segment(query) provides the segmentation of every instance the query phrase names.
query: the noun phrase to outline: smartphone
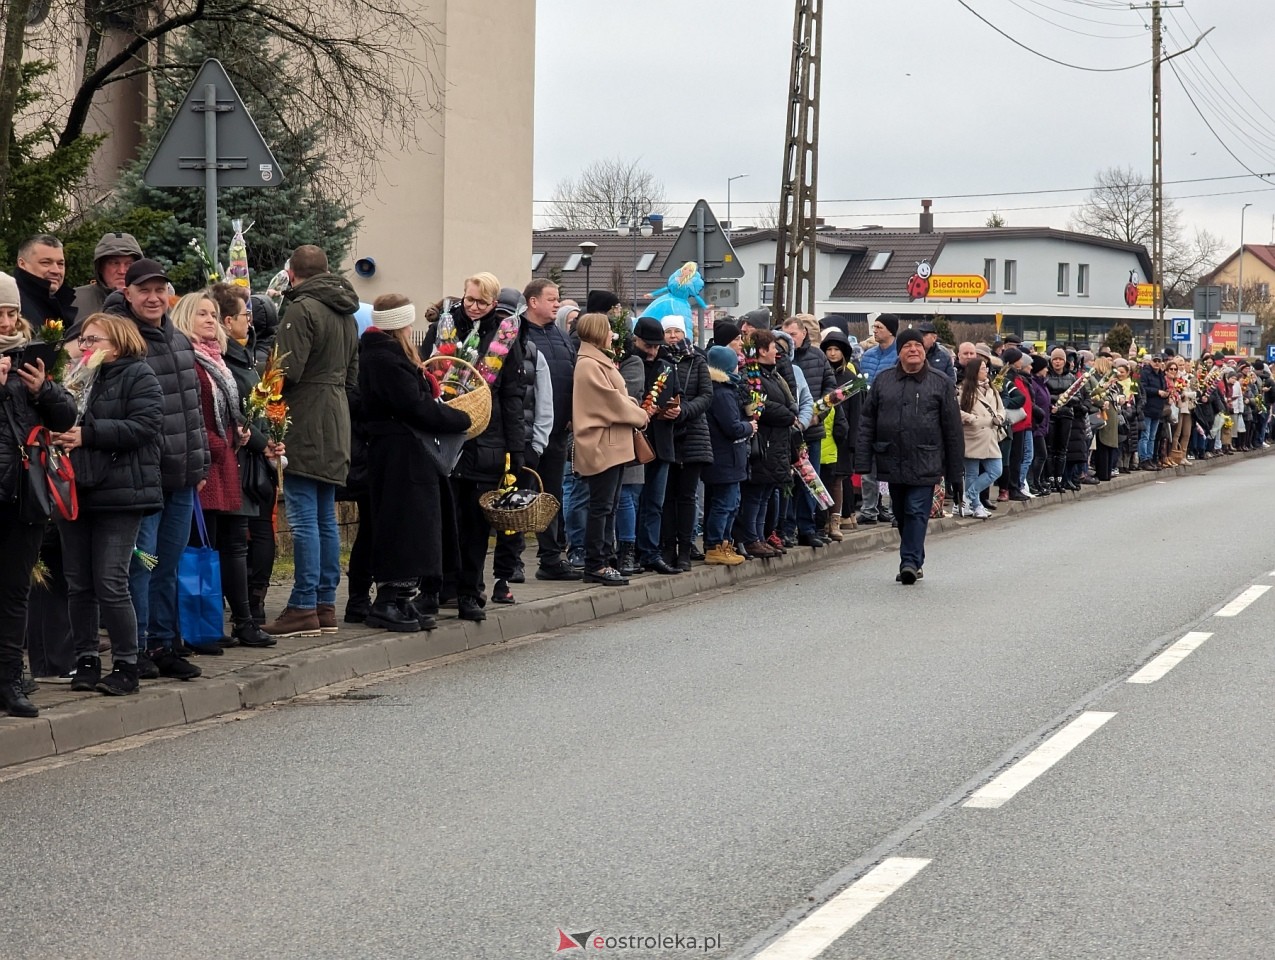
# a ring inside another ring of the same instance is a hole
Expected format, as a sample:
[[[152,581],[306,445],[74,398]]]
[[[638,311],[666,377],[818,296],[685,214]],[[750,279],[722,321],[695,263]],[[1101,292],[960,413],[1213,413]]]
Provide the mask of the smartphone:
[[[40,341],[32,341],[21,352],[21,358],[15,357],[15,365],[30,364],[35,367],[37,358],[43,361],[46,373],[51,372],[56,361],[57,349],[54,345]]]

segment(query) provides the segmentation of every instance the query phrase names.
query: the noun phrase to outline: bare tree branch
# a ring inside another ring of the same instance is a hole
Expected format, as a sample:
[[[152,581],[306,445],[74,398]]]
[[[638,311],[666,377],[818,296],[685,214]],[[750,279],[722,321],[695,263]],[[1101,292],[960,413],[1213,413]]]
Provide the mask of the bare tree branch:
[[[666,204],[663,185],[647,170],[641,167],[638,160],[627,161],[615,158],[595,161],[585,168],[577,179],[568,178],[560,181],[554,189],[552,202],[548,210],[551,225],[572,229],[612,229],[635,214],[640,216],[652,213],[664,213]]]

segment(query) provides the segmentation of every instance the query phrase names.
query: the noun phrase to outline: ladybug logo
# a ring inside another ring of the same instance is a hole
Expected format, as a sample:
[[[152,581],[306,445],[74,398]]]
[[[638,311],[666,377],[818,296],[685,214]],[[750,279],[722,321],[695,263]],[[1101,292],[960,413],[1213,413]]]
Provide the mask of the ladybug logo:
[[[1124,292],[1124,297],[1127,307],[1133,307],[1137,305],[1138,297],[1138,285],[1135,280],[1135,274],[1131,270],[1129,281],[1126,285]]]
[[[922,261],[917,264],[916,272],[907,281],[907,289],[910,300],[922,299],[928,295],[929,287],[929,278],[933,269],[928,261]]]

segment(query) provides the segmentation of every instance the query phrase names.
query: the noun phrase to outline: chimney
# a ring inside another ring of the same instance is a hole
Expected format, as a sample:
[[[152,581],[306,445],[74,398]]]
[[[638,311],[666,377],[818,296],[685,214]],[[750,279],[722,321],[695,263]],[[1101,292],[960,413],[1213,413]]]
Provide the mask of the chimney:
[[[652,227],[652,231],[654,235],[659,235],[663,233],[664,227],[664,217],[660,214],[649,214],[648,219]]]
[[[932,200],[928,199],[922,199],[922,210],[919,221],[919,232],[922,234],[932,234],[934,231],[934,218],[931,212]]]

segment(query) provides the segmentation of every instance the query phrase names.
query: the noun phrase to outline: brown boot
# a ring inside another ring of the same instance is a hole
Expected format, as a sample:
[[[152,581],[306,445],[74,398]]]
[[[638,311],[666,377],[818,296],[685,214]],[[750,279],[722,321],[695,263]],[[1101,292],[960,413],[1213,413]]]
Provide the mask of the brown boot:
[[[267,625],[263,628],[266,633],[276,638],[283,638],[299,636],[319,636],[321,632],[320,622],[316,610],[305,610],[289,607],[285,607],[278,619]]]
[[[839,542],[843,541],[843,536],[841,532],[841,525],[842,519],[840,515],[832,512],[829,516],[829,521],[827,531],[829,538],[835,542]]]
[[[322,634],[333,634],[338,632],[338,625],[335,604],[318,604],[316,608],[316,613]]]

